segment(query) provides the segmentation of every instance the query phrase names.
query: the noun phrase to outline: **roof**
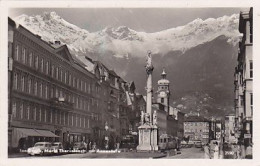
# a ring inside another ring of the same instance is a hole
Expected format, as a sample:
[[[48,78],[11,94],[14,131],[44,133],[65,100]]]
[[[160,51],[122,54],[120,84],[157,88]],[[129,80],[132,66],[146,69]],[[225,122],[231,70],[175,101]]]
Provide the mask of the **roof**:
[[[206,118],[201,116],[187,116],[189,117],[185,117],[184,122],[209,122],[211,121]]]
[[[109,73],[114,76],[117,77],[119,77],[115,72],[114,70],[109,70]]]
[[[248,9],[250,10],[240,12],[239,25],[239,32],[242,33],[244,32],[245,24],[245,20],[250,20],[252,24],[253,10],[253,8]]]

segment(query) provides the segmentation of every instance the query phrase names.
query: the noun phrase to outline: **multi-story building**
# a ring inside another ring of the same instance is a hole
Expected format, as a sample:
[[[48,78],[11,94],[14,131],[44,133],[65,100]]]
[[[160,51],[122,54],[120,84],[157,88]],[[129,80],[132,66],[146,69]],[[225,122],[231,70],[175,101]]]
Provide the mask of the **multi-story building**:
[[[203,117],[199,116],[186,116],[184,120],[184,137],[189,137],[189,140],[193,141],[196,140],[201,140],[203,144],[209,143],[209,139],[210,127],[210,121],[207,119]]]
[[[59,141],[67,144],[72,142],[83,141],[87,142],[91,140],[101,146],[105,132],[105,124],[107,124],[109,129],[110,139],[114,142],[118,141],[121,135],[120,131],[119,112],[126,107],[124,86],[125,82],[113,71],[107,69],[102,63],[89,61],[92,65],[86,65],[71,55],[66,45],[63,45],[58,41],[51,43],[42,40],[41,37],[32,33],[22,26],[16,24],[10,17],[8,20],[8,57],[9,61],[8,70],[8,79],[9,83],[8,96],[9,107],[8,114],[8,147],[13,148],[26,148],[33,145],[36,141]]]
[[[225,117],[225,128],[224,141],[228,143],[236,143],[235,133],[234,128],[235,130],[235,115],[231,114],[227,115]]]
[[[221,119],[216,119],[215,124],[215,139],[221,142],[223,142],[224,137],[224,133],[225,129],[224,127],[225,127],[223,123],[223,120]]]
[[[168,132],[168,128],[167,124],[169,123],[168,120],[168,116],[166,111],[165,113],[165,106],[163,104],[159,103],[153,103],[152,108],[153,112],[156,111],[157,113],[157,122],[158,132],[158,136],[160,136],[164,134],[168,134],[170,133],[166,133]]]
[[[163,77],[159,80],[158,81],[158,89],[156,93],[157,93],[157,103],[160,103],[164,105],[165,107],[165,112],[169,113],[169,107],[170,93],[169,84],[170,84],[169,80],[166,79],[167,74],[166,73],[164,68],[163,71],[161,75]]]
[[[135,92],[135,86],[134,82],[130,82],[129,84],[126,84],[125,89],[125,94],[126,98],[127,106],[124,110],[125,111],[120,112],[121,116],[120,117],[121,125],[122,135],[137,135],[138,131],[138,127],[140,126],[140,119],[141,111],[145,112],[146,107],[146,103],[142,95]]]
[[[236,135],[239,139],[239,142],[244,142],[247,147],[252,141],[252,128],[253,106],[253,57],[252,53],[253,43],[253,8],[250,8],[250,10],[245,12],[240,12],[239,25],[239,33],[243,34],[239,43],[238,59],[237,65],[235,69],[235,82],[234,80],[235,88],[235,104],[236,120],[236,124],[235,129]]]
[[[184,120],[184,116],[185,114],[178,109],[171,106],[169,106],[169,116],[170,116],[175,119],[177,124],[168,125],[172,127],[170,128],[174,128],[173,130],[175,131],[176,130],[174,137],[175,136],[176,136],[181,139],[183,138],[184,134],[184,125],[183,127]]]
[[[158,119],[159,133],[160,135],[164,134],[168,134],[173,136],[178,137],[181,139],[183,138],[184,130],[183,124],[184,120],[184,113],[180,112],[180,110],[177,110],[170,106],[170,94],[171,96],[170,89],[170,83],[166,78],[167,75],[164,68],[163,71],[161,75],[162,79],[158,80],[158,89],[156,93],[157,95],[157,103],[153,104],[157,106],[158,112]]]

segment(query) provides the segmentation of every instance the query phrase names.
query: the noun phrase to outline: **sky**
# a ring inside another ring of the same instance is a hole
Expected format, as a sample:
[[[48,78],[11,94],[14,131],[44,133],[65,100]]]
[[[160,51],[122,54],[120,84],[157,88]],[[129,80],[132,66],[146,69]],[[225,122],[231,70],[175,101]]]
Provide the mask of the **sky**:
[[[13,18],[23,14],[30,15],[39,15],[45,12],[55,11],[57,14],[67,21],[81,28],[83,28],[91,32],[95,32],[103,29],[106,27],[111,27],[126,26],[134,30],[142,32],[156,32],[175,27],[184,25],[198,18],[204,19],[211,18],[217,18],[226,15],[239,14],[240,11],[246,10],[242,8],[11,8],[9,11],[9,16]]]

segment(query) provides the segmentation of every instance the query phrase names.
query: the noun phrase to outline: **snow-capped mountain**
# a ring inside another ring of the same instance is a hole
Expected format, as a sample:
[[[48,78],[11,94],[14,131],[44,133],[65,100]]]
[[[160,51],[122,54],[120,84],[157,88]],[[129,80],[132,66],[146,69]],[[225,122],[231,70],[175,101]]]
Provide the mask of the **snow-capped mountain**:
[[[107,27],[103,30],[91,33],[72,24],[71,24],[59,16],[54,12],[46,12],[41,15],[32,16],[22,15],[15,18],[16,21],[24,26],[34,33],[40,35],[44,41],[51,41],[58,40],[65,44],[67,44],[73,54],[78,55],[84,53],[95,53],[102,54],[107,51],[112,52],[117,57],[127,57],[130,55],[137,57],[142,57],[146,55],[147,50],[151,50],[155,54],[160,54],[164,55],[170,51],[180,50],[184,52],[189,49],[198,45],[212,40],[219,36],[223,35],[227,37],[228,42],[235,45],[238,41],[238,13],[231,16],[224,16],[216,19],[210,18],[205,20],[199,19],[199,18],[191,22],[186,25],[177,27],[154,33],[138,32],[125,26],[121,26],[116,28],[111,27]]]
[[[220,17],[215,19],[211,18],[205,20],[197,19],[185,25],[154,33],[138,32],[125,26],[115,27],[107,27],[101,31],[93,32],[89,32],[74,25],[69,23],[53,12],[35,16],[30,16],[22,15],[14,19],[21,24],[34,33],[42,37],[43,40],[50,41],[58,40],[65,44],[67,44],[71,52],[84,62],[85,56],[98,60],[105,64],[110,69],[115,70],[117,74],[127,81],[134,81],[138,92],[145,94],[145,89],[146,75],[144,67],[147,50],[151,50],[153,54],[153,64],[155,68],[153,75],[154,86],[156,90],[156,83],[159,79],[163,68],[165,68],[167,73],[167,78],[171,83],[171,100],[176,101],[175,106],[181,104],[187,108],[188,113],[190,108],[196,108],[195,112],[201,107],[200,113],[209,115],[222,115],[232,111],[233,103],[233,76],[237,58],[237,44],[239,39],[238,24],[238,14]],[[204,94],[208,94],[212,99],[205,103],[192,105],[193,101],[202,101],[201,96],[205,99]],[[183,97],[191,98],[191,100],[181,101]],[[194,95],[195,91],[201,95]]]

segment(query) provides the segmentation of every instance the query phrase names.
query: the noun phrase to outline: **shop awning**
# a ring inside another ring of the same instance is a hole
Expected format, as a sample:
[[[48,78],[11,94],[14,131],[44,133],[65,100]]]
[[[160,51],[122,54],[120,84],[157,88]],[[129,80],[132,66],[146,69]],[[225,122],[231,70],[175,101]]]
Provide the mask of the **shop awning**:
[[[56,135],[55,134],[48,130],[37,130],[39,129],[36,130],[41,136],[46,137],[60,137]]]
[[[21,128],[15,128],[14,131],[15,129],[15,133],[16,131],[19,136],[20,134],[20,137],[37,136],[43,136],[41,135],[33,129]]]
[[[29,136],[37,136],[41,137],[43,135],[39,135],[41,134],[37,132],[33,129],[23,128],[14,128],[13,130],[12,143],[13,147],[18,147],[19,140],[22,138],[25,138]]]
[[[22,138],[25,138],[29,136],[34,137],[34,136],[41,137],[60,137],[56,135],[55,134],[48,130],[40,130],[24,128],[14,128],[13,131],[12,143],[13,147],[18,147],[19,140]]]

